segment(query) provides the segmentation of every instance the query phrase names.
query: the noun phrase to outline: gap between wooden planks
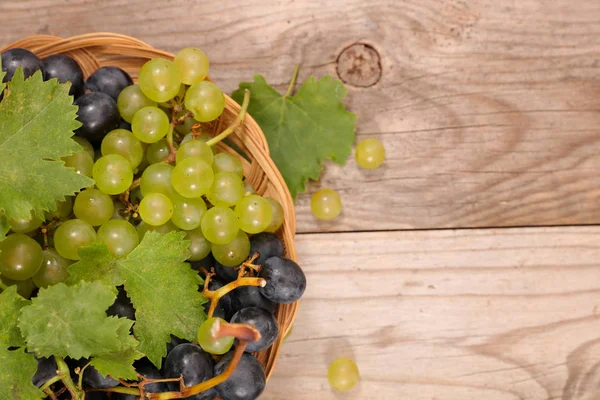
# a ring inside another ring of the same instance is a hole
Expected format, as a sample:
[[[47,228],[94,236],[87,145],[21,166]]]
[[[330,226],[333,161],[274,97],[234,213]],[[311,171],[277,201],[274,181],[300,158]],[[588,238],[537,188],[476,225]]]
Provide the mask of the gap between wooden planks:
[[[298,235],[296,241],[300,262],[308,276],[308,286],[292,333],[283,347],[276,369],[263,398],[267,400],[340,400],[384,399],[389,400],[517,400],[598,400],[600,396],[600,227],[558,227],[550,228],[497,229],[369,233],[313,234]],[[361,373],[360,385],[346,394],[334,393],[327,383],[327,365],[340,355],[356,359]]]

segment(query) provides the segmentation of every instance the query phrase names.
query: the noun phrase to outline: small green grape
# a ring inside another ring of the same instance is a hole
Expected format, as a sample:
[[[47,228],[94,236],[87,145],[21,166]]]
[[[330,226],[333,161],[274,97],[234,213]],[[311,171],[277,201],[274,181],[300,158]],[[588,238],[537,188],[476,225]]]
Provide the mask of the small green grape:
[[[319,219],[328,220],[335,218],[342,212],[342,204],[338,193],[331,189],[325,188],[327,189],[322,189],[314,193],[311,200],[311,209],[313,214]]]
[[[234,173],[230,172],[219,172],[214,175],[213,183],[207,193],[207,197],[211,204],[226,207],[230,207],[240,202],[244,195],[244,184],[240,177]]]
[[[171,196],[174,191],[172,184],[172,175],[174,167],[172,165],[162,162],[158,162],[147,167],[143,173],[140,180],[140,189],[143,196],[153,193],[161,193],[167,196]]]
[[[170,124],[169,119],[165,112],[156,107],[144,107],[135,113],[132,122],[132,131],[136,138],[145,143],[154,143],[164,138],[167,134],[170,128]]]
[[[191,86],[186,93],[184,101],[186,109],[192,112],[194,116],[194,119],[200,122],[207,122],[212,121],[219,117],[223,112],[225,105],[225,97],[222,91],[214,83],[207,81],[202,81]]]
[[[42,220],[36,216],[34,216],[28,219],[8,219],[9,224],[12,231],[16,233],[26,233],[34,231],[39,228],[42,224]]]
[[[144,64],[140,70],[138,77],[140,88],[145,95],[150,99],[157,102],[167,102],[176,96],[180,89],[181,82],[181,74],[178,67],[172,62],[164,59],[152,59]]]
[[[0,244],[0,275],[9,279],[21,281],[28,279],[35,275],[40,268],[43,261],[43,255],[41,246],[33,238],[21,233],[15,233],[6,237]]]
[[[202,232],[209,241],[214,244],[225,244],[231,242],[236,237],[239,230],[239,223],[236,214],[230,208],[215,206],[207,211],[202,218],[201,227]]]
[[[144,150],[140,141],[130,131],[123,129],[116,129],[107,134],[102,141],[101,146],[102,155],[115,154],[121,155],[130,163],[132,168],[138,167],[142,161],[144,156]]]
[[[134,114],[142,108],[150,106],[156,107],[158,103],[150,99],[143,93],[139,85],[130,85],[122,90],[117,99],[117,105],[120,115],[127,122],[131,124]]]
[[[77,174],[92,177],[92,172],[94,164],[94,161],[89,152],[85,150],[82,150],[72,155],[62,158],[66,166],[75,170]]]
[[[72,139],[78,143],[84,150],[88,152],[88,153],[94,160],[95,152],[95,151],[93,147],[89,141],[82,137],[78,136],[73,136]]]
[[[236,206],[235,211],[239,221],[240,229],[251,234],[255,234],[263,231],[268,227],[272,220],[273,214],[273,210],[270,202],[258,195],[251,195],[242,198]]]
[[[199,140],[192,140],[182,144],[176,153],[176,162],[179,163],[185,159],[194,157],[205,161],[208,165],[212,165],[214,156],[213,153],[212,148],[206,144],[206,142]]]
[[[109,195],[116,195],[124,192],[130,187],[133,180],[133,173],[131,165],[125,158],[117,154],[109,154],[98,159],[93,167],[93,178],[96,182],[96,186],[103,192]]]
[[[45,288],[59,283],[64,282],[68,279],[69,275],[67,268],[73,263],[73,261],[65,259],[55,249],[49,248],[43,251],[43,261],[41,266],[37,273],[32,278],[34,284],[40,288]]]
[[[49,211],[45,213],[45,220],[50,221],[54,219],[65,219],[71,215],[73,207],[73,197],[69,196],[66,196],[64,201],[60,201],[56,202],[56,211]]]
[[[151,193],[143,198],[139,205],[138,211],[140,216],[145,223],[155,226],[163,225],[170,220],[173,214],[173,205],[170,198],[161,193]]]
[[[347,358],[338,358],[330,364],[328,371],[328,379],[331,386],[338,391],[345,391],[349,390],[355,386],[359,379],[359,370],[355,363],[351,360]]]
[[[136,229],[132,224],[125,220],[110,220],[105,223],[98,229],[97,236],[98,242],[106,244],[110,253],[117,258],[123,258],[136,248],[140,241],[138,233]]]
[[[205,258],[210,254],[212,245],[205,237],[202,232],[200,228],[197,229],[186,231],[185,239],[190,241],[189,249],[190,253],[189,261],[199,261]]]
[[[224,244],[212,244],[212,253],[216,261],[224,266],[229,267],[237,266],[243,263],[248,258],[251,246],[247,234],[241,230],[239,230],[235,238],[231,242]]]
[[[272,208],[272,218],[271,222],[268,226],[264,231],[269,232],[276,232],[282,225],[284,221],[284,211],[282,205],[276,200],[270,197],[265,197],[265,199],[271,204]]]
[[[175,128],[175,129],[178,133],[186,135],[189,133],[191,134],[192,127],[199,123],[191,116],[186,116],[188,117],[184,118],[183,123],[178,124]],[[181,118],[189,112],[186,110],[182,110],[177,116],[177,118]],[[182,145],[185,141],[185,138],[184,138],[181,143]]]
[[[385,161],[385,149],[382,143],[376,139],[365,139],[356,146],[355,153],[355,159],[358,165],[364,168],[371,169],[379,167]]]
[[[227,153],[219,153],[214,156],[213,167],[215,173],[222,172],[231,172],[237,174],[242,180],[243,176],[243,167],[242,163],[239,158],[231,154]]]
[[[168,143],[165,138],[158,141],[149,145],[146,151],[146,157],[149,163],[150,164],[154,164],[163,161],[167,157],[168,157],[170,153],[170,149]]]
[[[254,194],[256,194],[256,191],[252,185],[248,183],[245,183],[244,188],[244,196],[248,196]]]
[[[90,188],[79,193],[76,198],[74,203],[73,210],[76,217],[88,223],[93,226],[99,226],[110,220],[114,212],[114,204],[112,198],[108,195],[97,189]]]
[[[92,226],[88,223],[79,219],[74,219],[63,222],[57,229],[54,234],[54,245],[57,252],[63,257],[70,260],[79,260],[80,258],[78,250],[82,247],[88,246],[96,242],[97,237],[96,232]]]
[[[173,213],[171,220],[176,226],[183,230],[191,230],[199,227],[202,219],[202,217],[207,210],[206,204],[202,198],[189,199],[175,193],[170,196],[173,204]]]
[[[197,198],[207,193],[213,183],[214,177],[213,169],[206,163],[200,159],[196,158],[187,158],[175,166],[172,173],[172,184],[175,190],[181,195],[188,198]]]
[[[204,321],[198,330],[198,343],[204,351],[211,354],[220,355],[227,353],[233,345],[235,340],[234,336],[226,336],[216,339],[212,338],[212,331],[216,324],[221,323],[226,323],[226,321],[220,318],[211,317]]]
[[[12,280],[7,278],[3,276],[0,276],[0,281],[7,286],[17,286],[17,293],[25,299],[29,299],[36,287],[32,279],[20,280]]]
[[[181,50],[177,53],[174,59],[174,63],[178,66],[181,73],[183,83],[187,85],[192,85],[200,82],[204,80],[208,74],[209,68],[209,60],[205,53],[199,49],[189,47]]]

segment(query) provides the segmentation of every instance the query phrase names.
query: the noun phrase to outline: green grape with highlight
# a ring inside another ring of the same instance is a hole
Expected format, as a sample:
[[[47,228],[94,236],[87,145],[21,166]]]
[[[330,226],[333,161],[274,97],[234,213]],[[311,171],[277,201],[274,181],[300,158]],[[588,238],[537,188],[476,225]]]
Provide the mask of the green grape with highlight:
[[[35,216],[32,217],[27,219],[8,219],[9,224],[12,231],[16,233],[26,233],[34,231],[39,228],[42,224],[42,219]]]
[[[73,206],[73,196],[66,196],[64,201],[60,201],[56,202],[56,210],[52,211],[45,212],[45,220],[48,221],[55,219],[59,220],[68,218],[72,212]]]
[[[108,195],[97,189],[90,188],[79,193],[75,199],[73,210],[76,217],[88,223],[93,226],[99,226],[110,220],[114,212],[114,206],[112,198]]]
[[[207,210],[206,202],[201,198],[186,198],[173,192],[170,198],[173,204],[173,213],[171,220],[176,226],[183,230],[192,230],[198,228],[201,223],[202,217]]]
[[[172,62],[164,59],[152,59],[144,64],[140,70],[138,78],[140,88],[145,95],[150,99],[157,102],[165,102],[170,100],[176,96],[180,89],[181,82],[181,74],[178,67]]]
[[[239,176],[231,172],[219,172],[214,175],[213,183],[207,194],[207,197],[211,204],[226,207],[230,207],[238,203],[244,196],[244,184]]]
[[[211,317],[204,321],[198,330],[198,343],[204,351],[210,354],[221,355],[226,353],[230,350],[234,343],[235,339],[233,336],[226,336],[216,339],[212,338],[212,331],[215,327],[216,324],[222,323],[226,323],[226,321],[220,318]]]
[[[109,154],[98,159],[93,167],[93,178],[96,182],[96,186],[103,192],[109,195],[116,195],[124,192],[131,186],[133,179],[133,171],[130,163],[123,157],[117,154]]]
[[[66,282],[69,276],[67,268],[74,262],[63,257],[53,248],[49,248],[43,251],[43,261],[41,266],[37,273],[32,278],[34,284],[40,288],[45,288],[62,282]]]
[[[91,224],[79,219],[73,219],[63,222],[57,229],[54,234],[54,246],[57,252],[63,257],[70,260],[79,260],[80,258],[78,251],[80,248],[88,246],[96,242],[97,237],[96,232]]]
[[[143,159],[144,155],[144,150],[141,142],[134,136],[132,132],[124,129],[116,129],[107,134],[102,141],[101,146],[102,155],[115,154],[120,155],[129,161],[133,169],[139,166]]]
[[[150,99],[143,93],[139,85],[132,85],[123,89],[119,95],[117,101],[117,105],[120,115],[126,122],[131,123],[135,113],[141,109],[148,106],[157,107],[157,102]]]
[[[138,212],[143,221],[148,224],[154,226],[162,225],[169,221],[173,214],[173,205],[170,198],[161,193],[151,193],[143,198],[139,205]]]
[[[192,85],[200,82],[204,80],[208,74],[210,64],[207,56],[202,50],[190,47],[189,48],[185,48],[179,51],[176,55],[173,62],[177,65],[181,73],[182,82],[187,85]]]
[[[91,156],[89,152],[85,150],[82,150],[72,155],[61,158],[64,162],[65,167],[68,167],[74,169],[76,173],[85,176],[92,177],[93,172],[94,160]]]
[[[181,195],[188,198],[197,198],[207,193],[213,183],[214,177],[213,169],[210,165],[198,158],[187,158],[175,166],[172,173],[172,184],[175,190]]]
[[[143,196],[153,193],[161,193],[170,197],[173,192],[172,179],[172,175],[174,167],[172,165],[162,162],[158,162],[147,167],[143,173],[140,180],[140,189]]]
[[[149,145],[146,151],[146,157],[149,163],[150,164],[154,164],[163,161],[167,157],[168,157],[170,153],[170,149],[168,143],[165,138],[158,141]]]
[[[215,260],[224,266],[229,267],[237,266],[243,263],[248,258],[251,246],[247,234],[241,230],[239,230],[235,238],[230,242],[223,244],[212,244],[212,253]]]
[[[222,91],[214,83],[207,81],[202,81],[191,86],[186,93],[184,102],[187,109],[193,113],[194,119],[200,122],[207,122],[212,121],[219,117],[223,112],[225,105],[225,97]]]
[[[239,221],[240,229],[251,234],[255,234],[263,231],[268,227],[272,220],[273,212],[272,205],[265,199],[258,195],[251,195],[242,198],[236,206],[235,211]]]
[[[327,189],[322,189],[314,193],[311,199],[311,212],[318,218],[324,220],[329,220],[338,216],[342,210],[342,203],[339,194],[334,190],[326,188]]]
[[[132,131],[136,138],[145,143],[154,143],[164,138],[167,134],[170,128],[170,122],[166,113],[157,107],[144,107],[135,113],[132,122]]]
[[[282,225],[284,221],[284,211],[282,205],[278,201],[273,198],[269,197],[264,198],[268,201],[272,208],[272,218],[270,224],[263,231],[275,233]]]
[[[186,231],[185,239],[190,241],[189,249],[190,255],[188,259],[190,261],[199,261],[205,258],[210,254],[212,245],[206,238],[203,234],[201,229],[197,227],[197,229]]]
[[[357,365],[351,360],[347,358],[338,358],[329,365],[328,372],[328,379],[331,386],[338,391],[346,391],[352,389],[357,384],[360,377],[359,371]]]
[[[132,224],[125,220],[110,220],[98,228],[97,237],[98,242],[106,244],[110,253],[117,258],[123,258],[136,248],[140,241],[138,233],[136,229]]]
[[[213,167],[215,173],[222,172],[231,172],[236,174],[241,178],[243,178],[243,167],[242,163],[239,158],[231,154],[227,153],[219,153],[214,156]]]
[[[4,240],[0,242],[0,275],[9,279],[20,281],[28,279],[35,275],[40,268],[43,261],[43,255],[41,245],[30,237],[21,233],[15,233],[7,236]]]
[[[179,163],[185,159],[194,157],[205,161],[208,165],[212,165],[214,157],[212,148],[206,144],[206,142],[199,140],[192,140],[182,144],[179,148],[176,153],[176,162]]]
[[[231,242],[237,235],[239,231],[239,224],[238,219],[234,211],[229,208],[216,206],[207,211],[202,218],[201,226],[202,232],[209,241],[214,244],[225,244]]]

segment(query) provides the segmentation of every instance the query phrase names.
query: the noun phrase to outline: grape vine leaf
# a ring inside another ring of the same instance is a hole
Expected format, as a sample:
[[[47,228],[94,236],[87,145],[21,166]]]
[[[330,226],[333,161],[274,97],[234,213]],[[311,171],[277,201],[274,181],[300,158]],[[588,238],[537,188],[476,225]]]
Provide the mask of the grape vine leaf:
[[[18,326],[18,319],[21,308],[29,304],[30,302],[22,297],[17,293],[17,285],[11,286],[0,294],[0,348],[16,347],[20,347],[25,344]]]
[[[300,87],[294,96],[283,96],[268,84],[262,75],[254,75],[254,82],[243,82],[231,97],[241,105],[245,89],[249,89],[251,94],[248,112],[256,121],[263,131],[269,144],[270,154],[282,175],[294,200],[299,192],[305,191],[305,184],[308,179],[319,180],[325,159],[330,159],[343,166],[351,152],[355,136],[355,127],[356,115],[346,110],[344,105],[341,101],[347,92],[342,83],[328,75],[316,81],[311,75]]]
[[[2,93],[6,86],[6,83],[3,82],[4,77],[6,74],[6,72],[2,71],[2,63],[0,59],[0,94]]]
[[[10,229],[9,225],[8,220],[4,214],[0,214],[0,241],[2,241],[3,240]]]
[[[12,351],[0,347],[0,382],[0,400],[9,400],[20,399],[29,400],[40,399],[46,397],[44,393],[32,384],[31,379],[34,375],[37,369],[38,364],[33,355],[25,353],[23,348]]]
[[[82,283],[70,287],[61,283],[40,290],[37,297],[32,300],[31,304],[22,308],[19,326],[27,344],[28,350],[32,351],[38,356],[50,357],[52,355],[63,357],[69,356],[74,359],[104,354],[119,350],[121,346],[117,332],[120,326],[120,320],[106,316],[106,311],[115,301],[117,292],[115,288],[105,286],[98,282]]]
[[[93,180],[85,176],[77,174],[73,169],[65,167],[60,158],[81,150],[81,146],[71,139],[73,131],[81,125],[76,119],[77,107],[73,105],[68,85],[59,84],[55,78],[44,82],[40,70],[25,81],[23,72],[19,67],[4,94],[4,98],[0,103],[0,188],[0,208],[8,218],[20,219],[31,218],[32,210],[35,215],[42,217],[45,211],[56,209],[56,201],[62,201],[66,195],[71,195],[83,188],[93,184]]]
[[[153,364],[160,368],[162,359],[166,354],[166,345],[171,339],[171,334],[188,340],[196,340],[197,330],[205,319],[206,315],[202,305],[207,301],[198,290],[199,282],[197,273],[185,261],[188,257],[189,241],[184,240],[185,232],[172,232],[165,234],[154,232],[147,232],[139,245],[126,257],[119,259],[112,258],[105,244],[96,244],[80,249],[81,260],[69,267],[69,284],[81,281],[98,281],[110,285],[123,285],[136,310],[135,334],[140,342],[139,350],[145,354]]]

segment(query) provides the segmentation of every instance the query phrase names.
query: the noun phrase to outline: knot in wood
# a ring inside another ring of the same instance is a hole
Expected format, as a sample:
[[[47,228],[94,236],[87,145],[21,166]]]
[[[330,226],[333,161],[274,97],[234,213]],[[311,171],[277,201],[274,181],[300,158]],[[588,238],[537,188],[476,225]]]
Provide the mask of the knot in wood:
[[[342,51],[338,57],[337,62],[337,71],[338,75],[343,82],[350,85],[360,87],[369,87],[375,85],[381,77],[382,71],[380,56],[378,52],[372,46],[362,43],[355,43]]]

